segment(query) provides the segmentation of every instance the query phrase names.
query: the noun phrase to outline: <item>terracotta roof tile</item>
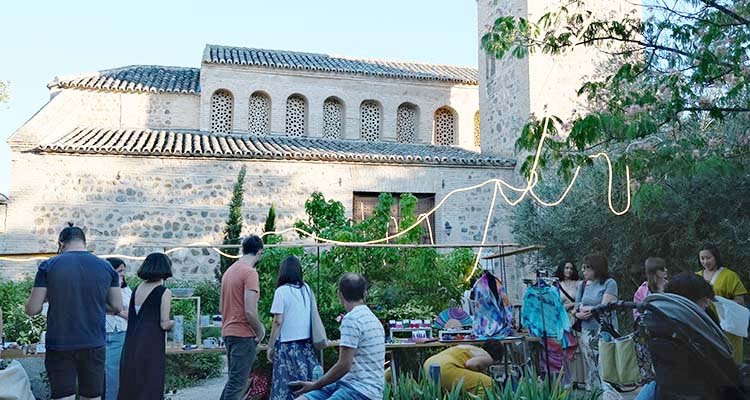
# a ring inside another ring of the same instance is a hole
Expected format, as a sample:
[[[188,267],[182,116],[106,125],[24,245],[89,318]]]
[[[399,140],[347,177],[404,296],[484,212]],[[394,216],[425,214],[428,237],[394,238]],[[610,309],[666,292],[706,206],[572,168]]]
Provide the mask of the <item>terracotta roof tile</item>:
[[[224,46],[207,44],[204,51],[203,62],[211,64],[223,64],[250,65],[284,69],[308,70],[368,75],[381,77],[422,80],[442,81],[474,85],[478,85],[478,71],[474,68],[416,63],[336,57],[328,55],[286,51]]]
[[[196,68],[172,67],[148,65],[134,65],[91,73],[68,77],[58,77],[47,86],[51,88],[55,87],[66,88],[78,88],[125,92],[183,93],[188,94],[196,94],[200,92],[200,70]]]
[[[420,144],[405,144],[393,142],[368,142],[356,140],[341,140],[317,138],[306,138],[270,135],[220,134],[196,131],[178,131],[84,128],[78,128],[53,143],[38,146],[34,151],[47,153],[102,154],[148,156],[166,155],[187,157],[191,156],[239,159],[271,159],[392,163],[401,164],[466,166],[490,166],[511,168],[515,166],[515,160],[491,157],[457,147]]]

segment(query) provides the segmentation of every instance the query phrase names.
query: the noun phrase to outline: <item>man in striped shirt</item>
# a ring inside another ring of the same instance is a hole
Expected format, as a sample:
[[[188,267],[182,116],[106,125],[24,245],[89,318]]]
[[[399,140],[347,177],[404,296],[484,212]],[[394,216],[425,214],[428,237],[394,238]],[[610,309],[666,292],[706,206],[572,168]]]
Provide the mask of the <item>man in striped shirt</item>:
[[[364,303],[368,283],[363,276],[352,273],[345,273],[339,281],[339,298],[347,313],[342,320],[340,328],[341,335],[339,357],[338,361],[322,378],[315,382],[293,382],[289,385],[300,387],[295,393],[299,400],[321,400],[328,399],[341,400],[345,399],[358,400],[382,400],[384,384],[385,336],[382,324]]]

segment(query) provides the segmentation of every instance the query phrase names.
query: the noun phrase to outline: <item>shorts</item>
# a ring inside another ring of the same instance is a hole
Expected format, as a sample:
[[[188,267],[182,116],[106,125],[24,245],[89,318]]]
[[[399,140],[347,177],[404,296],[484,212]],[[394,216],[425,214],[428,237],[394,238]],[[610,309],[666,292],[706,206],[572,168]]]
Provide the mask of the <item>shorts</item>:
[[[77,394],[89,398],[99,397],[103,395],[106,350],[104,346],[100,347],[75,350],[60,351],[47,349],[45,359],[45,365],[50,385],[52,398],[62,398]]]

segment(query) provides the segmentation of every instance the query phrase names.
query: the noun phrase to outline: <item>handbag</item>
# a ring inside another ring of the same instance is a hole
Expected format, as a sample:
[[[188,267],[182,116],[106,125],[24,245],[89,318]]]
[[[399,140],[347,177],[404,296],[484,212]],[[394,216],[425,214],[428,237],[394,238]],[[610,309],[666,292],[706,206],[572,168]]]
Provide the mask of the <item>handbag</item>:
[[[634,333],[626,336],[621,337],[607,341],[600,337],[598,344],[599,356],[599,369],[602,380],[620,386],[626,386],[637,385],[641,378],[637,355],[635,346]]]
[[[247,400],[261,400],[267,397],[270,393],[270,379],[267,375],[254,371],[250,373],[249,382],[249,386],[247,396],[244,398]]]
[[[316,299],[309,286],[305,285],[308,294],[311,301],[311,337],[313,345],[316,350],[321,350],[327,347],[327,341],[328,343],[327,335],[318,310]]]
[[[581,332],[582,330],[582,322],[580,319],[576,318],[575,317],[575,321],[572,327],[573,330],[577,332]],[[581,284],[581,288],[579,292],[580,294],[581,302],[582,300],[586,285],[586,281],[582,281]]]

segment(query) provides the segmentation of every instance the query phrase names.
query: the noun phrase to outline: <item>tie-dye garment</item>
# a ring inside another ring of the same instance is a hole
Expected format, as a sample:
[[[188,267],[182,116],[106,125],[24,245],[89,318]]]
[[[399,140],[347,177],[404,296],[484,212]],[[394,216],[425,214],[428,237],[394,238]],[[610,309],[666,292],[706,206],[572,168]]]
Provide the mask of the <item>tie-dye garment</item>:
[[[532,335],[539,337],[545,336],[545,329],[547,338],[553,338],[559,342],[563,342],[565,332],[571,329],[567,313],[563,304],[558,290],[556,287],[548,285],[535,285],[527,288],[524,294],[522,312],[522,325],[526,327]]]
[[[524,295],[522,311],[522,325],[526,327],[533,336],[543,337],[546,330],[546,349],[543,353],[540,365],[542,372],[551,375],[556,375],[561,371],[565,371],[563,383],[568,383],[570,379],[567,366],[574,353],[577,343],[571,330],[568,316],[557,288],[549,285],[535,285],[527,288]],[[544,318],[542,318],[542,309],[544,313]],[[549,364],[549,371],[546,370]]]
[[[512,322],[512,308],[508,299],[507,294],[501,280],[486,271],[476,282],[473,289],[476,305],[473,326],[473,333],[480,338],[484,339],[489,338],[500,338],[508,336],[510,334]],[[491,287],[492,280],[493,280],[497,291],[493,291]]]

